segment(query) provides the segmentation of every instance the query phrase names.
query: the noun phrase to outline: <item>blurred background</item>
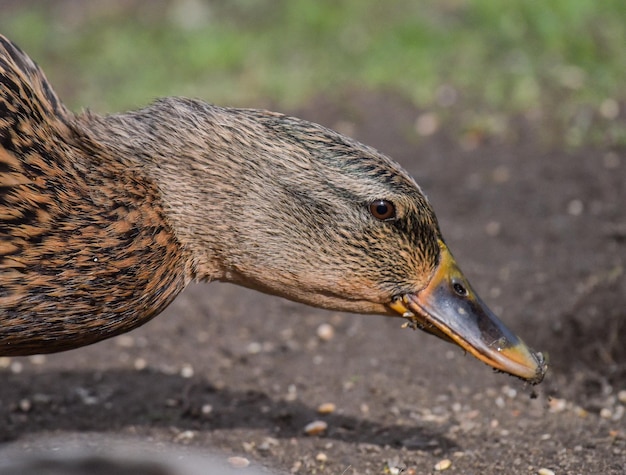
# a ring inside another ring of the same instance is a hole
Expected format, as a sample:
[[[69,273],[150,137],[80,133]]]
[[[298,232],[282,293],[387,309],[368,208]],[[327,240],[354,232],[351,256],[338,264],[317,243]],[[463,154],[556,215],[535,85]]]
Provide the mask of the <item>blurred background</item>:
[[[507,134],[512,117],[538,123],[550,141],[575,146],[590,142],[608,145],[626,143],[626,128],[618,120],[626,93],[623,82],[626,75],[626,10],[621,0],[496,1],[436,0],[381,2],[374,0],[119,0],[97,1],[63,0],[1,0],[0,30],[24,48],[43,67],[64,100],[74,109],[88,107],[101,113],[139,107],[162,95],[196,96],[221,105],[268,107],[291,110],[322,95],[334,101],[350,90],[393,90],[419,107],[434,111],[438,124],[452,117],[454,125],[479,136]]]
[[[324,312],[223,284],[191,287],[155,320],[129,334],[72,352],[28,358],[0,358],[0,443],[13,444],[17,453],[58,448],[73,438],[84,445],[87,432],[95,433],[88,448],[107,447],[103,435],[125,436],[156,444],[213,448],[291,473],[370,474],[425,473],[444,460],[452,461],[452,473],[538,473],[626,473],[626,251],[626,159],[626,11],[623,0],[420,0],[212,0],[0,0],[0,30],[39,63],[63,100],[71,109],[108,113],[143,107],[158,97],[173,95],[196,97],[218,105],[275,109],[324,124],[377,148],[400,162],[425,190],[437,211],[443,233],[465,272],[486,302],[534,348],[550,355],[548,378],[536,389],[491,371],[451,346],[420,332],[399,332],[400,321]],[[310,436],[302,429],[317,418],[329,423],[324,436]],[[320,414],[316,408],[330,401],[337,407],[335,414]],[[9,451],[1,444],[0,463]]]

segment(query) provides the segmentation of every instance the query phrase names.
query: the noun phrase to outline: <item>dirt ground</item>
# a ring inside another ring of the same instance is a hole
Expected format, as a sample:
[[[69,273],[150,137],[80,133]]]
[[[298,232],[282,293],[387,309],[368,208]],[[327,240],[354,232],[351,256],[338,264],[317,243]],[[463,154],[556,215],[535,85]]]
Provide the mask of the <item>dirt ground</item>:
[[[80,454],[112,454],[116,443],[134,456],[156,463],[155,453],[173,463],[209,452],[223,463],[230,456],[246,457],[251,466],[236,473],[359,474],[435,473],[435,465],[449,459],[449,474],[535,473],[546,468],[557,474],[626,474],[626,226],[626,153],[622,150],[583,149],[571,152],[539,145],[534,124],[520,119],[504,139],[482,140],[479,134],[458,135],[442,130],[422,138],[414,128],[420,113],[394,94],[353,93],[336,102],[323,98],[295,114],[344,131],[395,158],[413,174],[432,200],[449,245],[472,284],[502,319],[533,348],[549,353],[550,369],[545,381],[534,389],[511,377],[494,372],[459,349],[423,333],[400,329],[400,319],[329,313],[224,284],[196,285],[186,290],[162,315],[135,332],[79,350],[43,357],[0,359],[0,474],[45,473],[38,469],[8,469],[5,464],[23,457],[59,457],[68,446]],[[323,420],[328,428],[319,435],[305,435],[305,425]],[[95,471],[89,473],[171,473],[136,469]],[[422,132],[429,132],[432,117],[422,116]],[[329,414],[318,414],[320,404],[336,405]],[[78,473],[66,468],[55,473]]]

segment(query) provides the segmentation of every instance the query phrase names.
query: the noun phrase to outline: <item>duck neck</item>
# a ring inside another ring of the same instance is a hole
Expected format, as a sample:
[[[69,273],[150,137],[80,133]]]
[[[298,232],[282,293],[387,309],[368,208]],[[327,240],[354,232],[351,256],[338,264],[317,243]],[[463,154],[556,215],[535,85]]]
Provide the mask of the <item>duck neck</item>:
[[[244,149],[230,142],[235,131],[220,117],[212,117],[204,110],[194,115],[194,107],[207,107],[206,104],[186,99],[166,98],[142,110],[102,117],[85,114],[81,119],[90,136],[122,161],[126,167],[141,175],[157,187],[164,215],[183,251],[189,256],[188,278],[206,281],[218,280],[237,281],[230,266],[236,234],[236,204],[243,193],[238,183],[242,174],[242,160],[249,159],[232,151]]]

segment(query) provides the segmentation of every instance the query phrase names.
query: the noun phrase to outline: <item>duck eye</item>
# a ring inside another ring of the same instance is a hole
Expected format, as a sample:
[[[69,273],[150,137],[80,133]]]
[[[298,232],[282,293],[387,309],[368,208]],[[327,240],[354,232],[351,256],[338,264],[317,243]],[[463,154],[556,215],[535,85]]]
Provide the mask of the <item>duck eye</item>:
[[[393,220],[396,216],[396,212],[395,207],[393,203],[389,201],[380,199],[381,200],[376,200],[370,203],[369,208],[371,214],[377,219],[382,221]]]

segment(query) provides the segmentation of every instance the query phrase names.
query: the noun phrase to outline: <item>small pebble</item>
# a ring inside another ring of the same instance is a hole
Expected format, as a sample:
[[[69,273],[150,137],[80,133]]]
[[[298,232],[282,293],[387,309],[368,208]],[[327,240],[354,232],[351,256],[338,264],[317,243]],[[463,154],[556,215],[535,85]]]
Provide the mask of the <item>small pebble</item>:
[[[573,199],[575,200],[570,201],[567,207],[567,213],[573,216],[577,216],[581,215],[584,209],[584,206],[582,201],[578,199]]]
[[[316,332],[318,337],[323,341],[329,341],[333,338],[335,333],[334,328],[333,326],[327,323],[326,323],[319,325]]]
[[[247,458],[238,456],[232,456],[234,457],[229,457],[227,460],[230,465],[234,468],[245,468],[249,466],[250,462]]]
[[[317,420],[310,423],[305,426],[304,431],[308,435],[314,436],[319,435],[326,431],[328,427],[328,425],[325,421]]]
[[[181,369],[180,374],[180,376],[187,379],[193,377],[194,373],[193,367],[189,364],[185,364]]]
[[[19,401],[19,407],[20,411],[26,413],[30,411],[32,407],[32,402],[28,399],[23,399]]]
[[[176,442],[183,443],[187,443],[191,441],[195,438],[196,434],[194,431],[190,430],[186,430],[179,433],[174,437],[174,441]]]
[[[285,396],[285,400],[289,402],[293,402],[293,401],[297,400],[298,396],[297,389],[296,385],[292,384],[290,384],[287,389],[287,393]]]
[[[326,454],[322,452],[321,452],[316,455],[316,461],[320,462],[321,463],[326,463],[328,460],[328,458]]]
[[[273,447],[277,447],[280,443],[278,439],[271,437],[266,437],[257,448],[258,448],[258,450],[262,452],[266,452],[270,451]]]
[[[606,408],[602,408],[600,411],[600,417],[602,417],[604,419],[611,419],[612,417],[612,412],[610,409]]]
[[[446,470],[451,467],[452,463],[453,462],[449,459],[443,459],[435,464],[434,469],[436,471],[442,471]]]
[[[555,472],[550,469],[546,468],[540,468],[537,473],[539,474],[537,475],[555,475]]]
[[[512,399],[516,397],[517,393],[517,390],[507,385],[506,385],[502,387],[502,392],[508,397]]]
[[[204,404],[203,406],[202,404],[201,411],[202,415],[206,416],[210,415],[213,411],[213,406],[210,404]]]
[[[618,400],[622,403],[626,403],[626,390],[620,390],[617,395]]]
[[[330,414],[336,411],[336,405],[333,403],[327,402],[329,403],[324,403],[318,406],[317,411],[320,414]]]

